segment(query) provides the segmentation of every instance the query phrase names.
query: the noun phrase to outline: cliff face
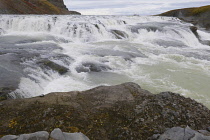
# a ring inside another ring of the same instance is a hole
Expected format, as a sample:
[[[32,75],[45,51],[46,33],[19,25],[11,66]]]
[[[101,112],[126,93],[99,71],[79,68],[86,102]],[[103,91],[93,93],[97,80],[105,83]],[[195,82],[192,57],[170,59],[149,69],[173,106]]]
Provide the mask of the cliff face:
[[[69,11],[66,7],[63,1],[64,0],[0,0],[0,14],[57,14],[61,15],[66,14],[80,14],[80,13],[73,11]]]
[[[191,8],[179,9],[166,12],[159,15],[160,16],[168,16],[177,17],[187,22],[193,23],[193,24],[203,28],[207,28],[205,29],[210,30],[210,5],[206,5],[208,6],[204,6],[195,8]]]

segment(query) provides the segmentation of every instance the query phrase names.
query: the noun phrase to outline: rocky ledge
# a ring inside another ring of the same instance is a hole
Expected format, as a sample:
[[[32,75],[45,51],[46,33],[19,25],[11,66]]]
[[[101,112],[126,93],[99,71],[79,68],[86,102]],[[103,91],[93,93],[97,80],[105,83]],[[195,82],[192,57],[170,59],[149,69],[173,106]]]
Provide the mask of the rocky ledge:
[[[189,22],[199,27],[206,28],[204,29],[210,30],[210,5],[206,5],[208,6],[205,6],[193,8],[178,9],[166,12],[159,15],[160,16],[164,16],[177,17],[186,22]]]
[[[69,11],[66,7],[63,1],[64,0],[0,0],[0,14],[54,14],[62,15],[77,14],[81,14],[75,11]]]
[[[172,138],[164,135],[172,133],[172,136],[186,132],[190,129],[191,138],[195,139],[194,135],[199,136],[201,133],[197,134],[194,130],[202,130],[202,132],[209,130],[210,122],[210,110],[201,104],[193,100],[171,92],[164,92],[157,94],[153,94],[143,89],[138,85],[134,83],[124,83],[124,84],[113,86],[101,86],[96,88],[81,92],[76,91],[72,92],[58,93],[53,93],[43,96],[26,99],[6,100],[0,102],[0,136],[9,135],[9,134],[16,135],[26,133],[33,133],[39,131],[45,131],[50,132],[55,128],[59,128],[63,131],[69,133],[80,132],[87,136],[89,139],[98,140],[129,140],[134,139],[136,140],[157,139]],[[202,133],[201,136],[209,140],[208,133]],[[192,132],[190,128],[194,129]]]

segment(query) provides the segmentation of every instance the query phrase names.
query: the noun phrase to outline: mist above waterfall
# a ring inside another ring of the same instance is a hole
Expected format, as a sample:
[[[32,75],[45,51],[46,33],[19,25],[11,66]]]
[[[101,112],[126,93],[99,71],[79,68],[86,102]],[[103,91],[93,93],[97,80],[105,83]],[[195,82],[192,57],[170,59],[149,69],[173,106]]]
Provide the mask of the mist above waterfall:
[[[138,83],[143,88],[155,93],[163,91],[172,91],[195,99],[205,104],[210,107],[209,83],[210,75],[210,46],[201,44],[201,40],[205,42],[210,41],[210,34],[199,29],[198,33],[200,41],[190,29],[191,24],[182,22],[176,18],[162,17],[138,16],[44,16],[26,15],[22,16],[10,15],[0,15],[0,65],[1,79],[0,86],[4,87],[9,84],[16,89],[9,94],[13,97],[31,97],[52,92],[59,92],[89,89],[101,85],[112,85],[130,81]]]

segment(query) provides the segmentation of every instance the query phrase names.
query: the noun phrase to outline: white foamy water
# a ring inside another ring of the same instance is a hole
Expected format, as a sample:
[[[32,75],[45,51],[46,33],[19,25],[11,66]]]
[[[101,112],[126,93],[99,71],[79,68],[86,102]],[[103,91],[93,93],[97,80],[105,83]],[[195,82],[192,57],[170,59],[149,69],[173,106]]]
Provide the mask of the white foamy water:
[[[20,94],[24,97],[30,97],[53,92],[59,92],[79,90],[79,91],[89,89],[101,85],[111,85],[120,84],[124,82],[133,82],[137,83],[143,88],[155,93],[166,91],[170,91],[181,94],[187,97],[190,97],[204,104],[210,108],[210,46],[201,44],[199,40],[195,36],[190,29],[191,24],[184,23],[175,18],[164,17],[118,16],[16,16],[2,15],[0,18],[0,31],[1,37],[19,47],[30,48],[30,46],[48,46],[48,48],[53,44],[62,49],[55,49],[49,54],[42,50],[46,54],[41,57],[46,57],[55,63],[70,69],[63,76],[52,70],[44,70],[34,63],[39,58],[26,59],[20,64],[24,66],[24,71],[27,75],[22,77],[18,89],[10,95],[15,95]],[[203,31],[198,31],[201,40],[206,41],[210,41],[210,33]],[[49,57],[52,53],[65,55],[67,57]]]

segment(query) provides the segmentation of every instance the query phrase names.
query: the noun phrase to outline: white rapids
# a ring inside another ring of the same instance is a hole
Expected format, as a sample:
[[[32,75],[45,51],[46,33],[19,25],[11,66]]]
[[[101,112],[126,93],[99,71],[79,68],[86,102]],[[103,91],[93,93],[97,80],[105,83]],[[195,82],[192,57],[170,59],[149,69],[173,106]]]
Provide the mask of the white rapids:
[[[137,83],[144,89],[148,90],[153,93],[157,93],[165,91],[175,92],[194,99],[210,108],[210,46],[199,43],[202,42],[210,42],[210,33],[198,29],[199,40],[190,29],[191,24],[182,22],[176,18],[145,16],[50,16],[26,15],[22,16],[12,15],[0,15],[0,37],[2,37],[14,40],[15,37],[21,37],[23,41],[16,44],[16,46],[33,45],[42,45],[57,44],[61,49],[52,50],[56,53],[60,53],[70,58],[64,60],[69,63],[64,63],[63,56],[59,59],[52,59],[52,61],[60,65],[67,67],[70,71],[62,75],[52,70],[44,71],[39,67],[34,67],[33,59],[26,60],[21,64],[25,66],[24,71],[28,73],[28,76],[22,77],[18,89],[10,94],[14,96],[18,93],[25,97],[31,97],[52,92],[78,91],[85,90],[101,85],[113,85],[125,82],[133,82]]]

